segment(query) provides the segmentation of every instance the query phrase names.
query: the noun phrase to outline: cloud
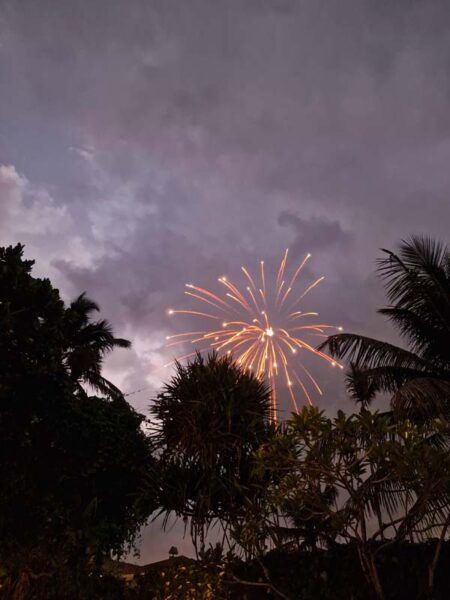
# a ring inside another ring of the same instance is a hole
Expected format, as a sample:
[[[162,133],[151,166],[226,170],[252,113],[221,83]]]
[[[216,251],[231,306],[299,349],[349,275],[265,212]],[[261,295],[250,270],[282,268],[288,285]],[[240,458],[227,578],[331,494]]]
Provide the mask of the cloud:
[[[349,232],[344,230],[338,220],[330,220],[324,217],[314,216],[308,219],[303,219],[297,215],[289,211],[282,211],[279,215],[277,223],[283,227],[287,227],[294,231],[295,237],[290,246],[291,251],[295,256],[309,252],[313,252],[318,250],[322,252],[337,251],[348,251],[353,235]]]
[[[356,0],[326,3],[289,0],[232,0],[220,3],[204,0],[151,2],[135,0],[132,8],[118,0],[101,0],[91,3],[23,0],[0,2],[0,243],[26,242],[28,257],[37,259],[36,273],[48,275],[68,298],[85,290],[98,302],[118,333],[135,341],[133,351],[114,354],[107,364],[108,374],[127,390],[154,387],[130,398],[143,410],[162,377],[158,369],[168,356],[163,337],[184,324],[167,321],[165,308],[183,303],[183,285],[188,281],[214,287],[218,274],[238,279],[241,264],[254,269],[262,257],[272,269],[287,245],[291,255],[313,252],[304,278],[326,275],[309,299],[325,319],[366,334],[389,338],[391,329],[374,310],[384,302],[382,285],[373,276],[379,247],[394,247],[398,240],[416,231],[448,239],[450,134],[449,91],[450,15],[446,1],[373,3]],[[343,398],[342,381],[334,370],[318,371],[317,376],[326,383],[322,406],[334,407]]]
[[[0,165],[0,244],[5,245],[14,245],[19,242],[26,245],[26,255],[38,260],[34,271],[42,276],[56,275],[52,262],[57,257],[64,257],[74,263],[80,265],[86,264],[89,260],[89,256],[85,253],[80,237],[74,233],[74,224],[66,206],[58,206],[47,190],[40,186],[32,184],[24,175],[19,174],[14,165]]]
[[[67,211],[64,207],[57,207],[47,191],[31,185],[27,179],[19,174],[13,165],[0,165],[0,212],[1,234],[5,239],[9,231],[14,230],[15,234],[22,235],[51,234],[51,232],[68,226],[69,222]]]

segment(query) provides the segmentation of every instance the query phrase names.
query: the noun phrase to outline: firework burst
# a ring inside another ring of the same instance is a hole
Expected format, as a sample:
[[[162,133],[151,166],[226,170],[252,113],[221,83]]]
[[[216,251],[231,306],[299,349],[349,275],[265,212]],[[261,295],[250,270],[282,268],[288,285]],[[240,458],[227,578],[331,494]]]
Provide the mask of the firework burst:
[[[298,411],[298,400],[303,399],[312,404],[311,393],[322,394],[319,384],[299,358],[300,351],[307,352],[327,362],[332,366],[343,367],[330,357],[314,347],[313,337],[326,337],[326,331],[333,329],[341,331],[341,327],[320,323],[317,312],[304,312],[300,310],[303,300],[324,278],[320,277],[299,290],[300,274],[311,255],[307,254],[299,264],[291,277],[285,278],[289,250],[286,250],[277,271],[274,286],[266,276],[264,261],[260,261],[257,275],[252,275],[245,267],[241,267],[246,283],[245,288],[239,288],[224,275],[217,280],[224,290],[221,295],[191,283],[186,284],[185,295],[197,303],[198,309],[168,309],[168,315],[190,315],[200,319],[202,323],[215,323],[210,327],[167,336],[168,346],[190,343],[196,347],[195,351],[177,358],[181,360],[194,355],[198,351],[203,352],[213,349],[221,353],[229,353],[243,369],[252,370],[258,378],[267,378],[272,390],[272,415],[276,415],[278,389],[281,385],[287,387],[295,411]]]

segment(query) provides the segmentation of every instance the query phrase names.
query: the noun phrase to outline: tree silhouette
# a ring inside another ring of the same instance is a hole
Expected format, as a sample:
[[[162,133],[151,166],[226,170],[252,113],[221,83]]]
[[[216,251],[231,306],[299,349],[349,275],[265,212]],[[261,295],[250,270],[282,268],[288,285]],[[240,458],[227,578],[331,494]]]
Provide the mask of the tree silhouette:
[[[155,419],[154,444],[161,457],[163,476],[160,503],[167,515],[172,513],[191,519],[193,540],[203,547],[205,534],[211,521],[216,518],[224,524],[233,520],[244,506],[248,495],[252,494],[252,474],[254,453],[268,439],[269,431],[270,392],[266,385],[249,372],[244,372],[227,356],[220,358],[214,353],[204,359],[200,354],[185,366],[177,363],[175,375],[158,396],[150,410]]]
[[[272,498],[281,515],[289,517],[297,528],[301,527],[324,546],[337,537],[356,547],[364,575],[379,600],[385,597],[379,574],[378,556],[395,543],[401,543],[408,535],[420,541],[438,533],[443,540],[450,523],[450,499],[449,495],[450,461],[448,451],[429,443],[429,425],[413,425],[410,421],[393,421],[392,415],[364,410],[357,414],[347,415],[340,410],[332,420],[316,407],[304,407],[287,422],[285,438],[274,438],[261,457],[266,467],[282,474],[273,487]],[[374,515],[379,516],[377,525],[372,520]]]
[[[95,563],[112,551],[118,553],[129,542],[154,506],[152,496],[153,463],[147,438],[141,428],[143,417],[135,412],[119,394],[112,398],[90,397],[78,387],[93,372],[100,377],[101,357],[118,342],[103,322],[90,324],[88,316],[93,304],[82,297],[67,309],[49,280],[32,277],[33,261],[23,260],[23,246],[0,248],[0,435],[2,442],[0,446],[0,559],[5,597],[81,597],[81,586],[89,583],[86,570],[95,570]],[[90,360],[78,361],[80,356],[86,356]]]
[[[128,340],[114,337],[111,325],[105,320],[91,321],[91,314],[99,311],[99,307],[83,293],[71,303],[64,313],[64,333],[67,345],[64,352],[64,360],[69,370],[71,378],[76,385],[79,394],[85,394],[82,384],[87,384],[96,391],[111,397],[120,397],[121,393],[119,389],[101,375],[102,362],[105,355],[117,348],[129,348],[131,344]]]
[[[322,349],[327,348],[333,356],[339,359],[349,358],[353,364],[353,392],[363,393],[364,402],[369,403],[378,391],[391,392],[393,408],[421,418],[427,418],[441,414],[450,415],[450,254],[447,247],[428,238],[414,237],[408,241],[402,242],[398,254],[384,249],[386,256],[379,260],[378,270],[385,282],[390,305],[378,311],[387,317],[399,331],[406,343],[408,350],[389,343],[351,333],[338,334],[330,337],[321,345]]]

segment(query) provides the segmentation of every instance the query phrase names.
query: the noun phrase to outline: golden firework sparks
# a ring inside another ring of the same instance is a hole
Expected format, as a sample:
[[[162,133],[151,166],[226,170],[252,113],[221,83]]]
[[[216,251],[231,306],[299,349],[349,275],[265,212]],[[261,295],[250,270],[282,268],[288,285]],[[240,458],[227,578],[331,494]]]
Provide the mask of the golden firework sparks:
[[[326,330],[334,329],[342,332],[342,328],[318,322],[318,312],[304,312],[300,309],[302,300],[325,278],[321,277],[295,292],[303,268],[312,255],[308,253],[299,264],[290,279],[285,279],[288,255],[287,249],[281,260],[276,276],[274,288],[270,287],[265,271],[264,261],[260,262],[259,272],[255,278],[246,267],[241,267],[248,285],[241,290],[224,275],[217,280],[224,290],[221,295],[191,283],[186,284],[185,294],[199,305],[202,309],[168,309],[168,315],[184,314],[210,321],[215,321],[219,323],[209,328],[167,336],[168,346],[189,343],[195,345],[196,350],[178,358],[182,360],[194,355],[198,351],[203,352],[213,349],[221,353],[231,354],[241,368],[253,371],[258,378],[267,378],[271,388],[272,415],[275,420],[277,404],[277,390],[280,385],[287,387],[295,411],[299,410],[297,399],[302,398],[312,405],[311,391],[323,394],[315,379],[299,358],[299,351],[305,351],[327,362],[334,367],[344,368],[326,354],[315,348],[312,341],[307,342],[306,336],[326,337]],[[291,303],[292,296],[297,297]]]

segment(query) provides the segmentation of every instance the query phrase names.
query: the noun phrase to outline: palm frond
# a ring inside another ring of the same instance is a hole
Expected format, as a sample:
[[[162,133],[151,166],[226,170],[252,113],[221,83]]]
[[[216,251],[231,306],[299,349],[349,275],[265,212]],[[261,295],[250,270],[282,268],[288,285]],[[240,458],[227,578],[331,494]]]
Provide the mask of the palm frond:
[[[118,338],[114,337],[114,347],[126,348],[130,348],[132,344],[131,345],[131,341],[123,338]]]
[[[123,394],[121,390],[108,380],[99,374],[97,370],[93,370],[83,373],[83,380],[88,384],[95,390],[113,399],[119,399],[123,398]]]
[[[413,353],[409,351],[388,343],[367,337],[349,333],[343,333],[328,337],[319,347],[320,350],[328,350],[332,356],[338,359],[348,359],[354,363],[357,367],[365,368],[369,368],[381,366],[396,366],[406,368],[414,368],[418,370],[424,370],[429,367],[428,363]]]
[[[70,310],[80,315],[84,315],[88,316],[91,312],[99,312],[99,308],[98,304],[86,296],[86,292],[84,292],[71,302],[69,309]]]
[[[405,494],[410,502],[412,497],[412,492],[408,490],[405,491],[405,484],[392,473],[387,479],[383,479],[382,474],[377,471],[367,478],[360,488],[360,494],[369,517],[376,515],[379,510],[392,519],[402,504]],[[374,483],[377,479],[381,479],[380,483]]]
[[[448,418],[450,411],[450,381],[435,378],[425,377],[420,377],[406,382],[395,391],[391,403],[396,415],[403,418],[423,419],[427,420],[441,416]]]
[[[399,328],[403,336],[407,338],[411,350],[419,355],[426,361],[432,361],[436,368],[448,368],[450,365],[450,356],[449,333],[446,329],[442,327],[442,320],[432,319],[433,315],[428,311],[424,315],[418,314],[412,310],[404,308],[391,307],[378,310],[382,314],[388,316],[391,321]],[[450,321],[450,311],[447,319]]]
[[[385,281],[388,297],[395,308],[402,308],[413,310],[419,317],[432,319],[450,333],[450,281],[447,268],[448,249],[444,245],[427,238],[416,237],[402,243],[398,254],[385,250],[387,257],[378,260],[378,270]]]
[[[404,240],[400,246],[400,254],[404,262],[408,268],[426,273],[431,276],[440,275],[445,258],[448,254],[448,249],[446,245],[428,236],[413,236],[408,240]]]
[[[101,321],[91,322],[77,329],[72,336],[74,345],[86,345],[98,348],[99,351],[104,352],[109,351],[117,347],[129,348],[131,344],[128,340],[114,337],[111,324],[106,320],[99,320]]]
[[[404,367],[392,366],[388,366],[376,367],[364,370],[365,375],[376,385],[379,391],[390,393],[394,393],[407,382],[414,380],[418,380],[429,376],[431,372]]]
[[[351,398],[357,403],[367,406],[371,403],[379,389],[378,383],[373,378],[368,375],[366,370],[361,369],[351,362],[346,378],[346,388]]]

